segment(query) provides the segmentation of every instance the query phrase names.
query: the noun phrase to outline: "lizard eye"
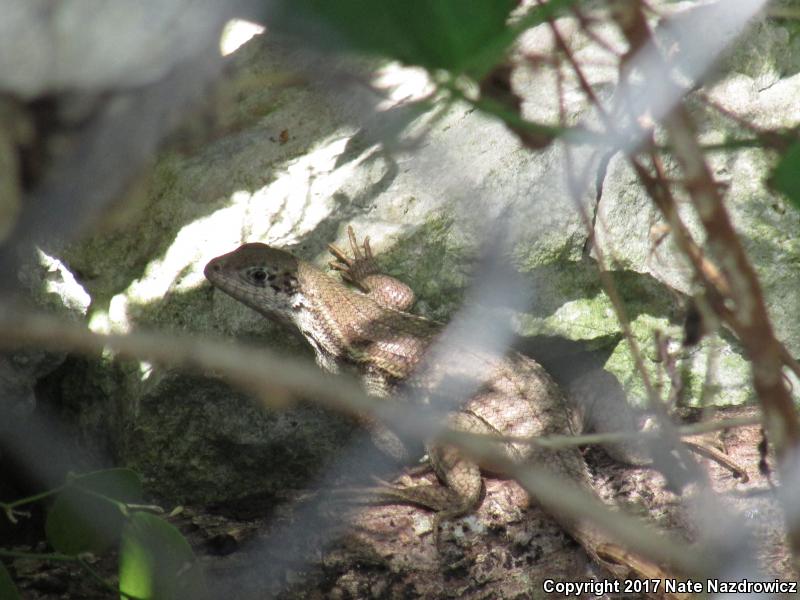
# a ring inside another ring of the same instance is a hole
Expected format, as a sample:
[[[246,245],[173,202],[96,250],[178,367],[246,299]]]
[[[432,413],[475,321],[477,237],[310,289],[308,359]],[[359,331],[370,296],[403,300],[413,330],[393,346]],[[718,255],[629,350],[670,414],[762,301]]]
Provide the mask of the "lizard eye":
[[[262,269],[255,269],[250,275],[253,280],[257,283],[263,283],[267,278],[267,273]]]

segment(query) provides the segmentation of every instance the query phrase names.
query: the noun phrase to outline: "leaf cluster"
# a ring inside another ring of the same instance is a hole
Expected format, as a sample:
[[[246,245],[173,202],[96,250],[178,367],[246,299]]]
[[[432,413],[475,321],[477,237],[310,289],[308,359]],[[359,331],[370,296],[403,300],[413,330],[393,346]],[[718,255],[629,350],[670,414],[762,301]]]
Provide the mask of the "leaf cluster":
[[[20,513],[17,507],[55,497],[46,512],[45,535],[54,552],[50,554],[29,554],[0,549],[0,557],[15,558],[34,558],[48,560],[77,562],[104,587],[118,592],[123,599],[144,600],[166,600],[182,598],[203,598],[205,593],[204,577],[187,541],[178,530],[164,519],[148,511],[155,507],[142,506],[143,490],[140,476],[130,469],[116,468],[69,477],[64,485],[44,493],[3,505],[7,517],[15,523]],[[119,581],[117,585],[101,577],[90,565],[91,557],[108,552],[116,546],[119,550]],[[15,600],[21,597],[6,567],[0,562],[0,599]]]

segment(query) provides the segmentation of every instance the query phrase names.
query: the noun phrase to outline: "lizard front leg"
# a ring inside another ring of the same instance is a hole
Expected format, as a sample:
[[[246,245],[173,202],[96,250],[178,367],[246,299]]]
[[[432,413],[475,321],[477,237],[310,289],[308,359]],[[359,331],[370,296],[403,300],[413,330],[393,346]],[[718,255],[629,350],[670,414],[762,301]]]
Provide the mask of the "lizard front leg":
[[[348,227],[348,235],[353,258],[348,257],[345,251],[332,244],[328,245],[330,253],[337,259],[329,263],[331,267],[341,272],[342,278],[354,285],[383,307],[404,311],[408,310],[415,303],[415,294],[409,286],[392,276],[382,273],[373,255],[368,237],[364,238],[362,245],[358,244],[352,225]]]
[[[331,267],[339,271],[345,281],[350,282],[383,307],[404,311],[411,307],[415,301],[415,296],[410,287],[397,279],[381,272],[372,252],[368,236],[359,246],[352,226],[348,226],[347,232],[353,258],[349,257],[346,252],[333,244],[329,244],[329,250],[336,260],[329,263]],[[398,437],[382,424],[371,418],[361,418],[362,423],[370,432],[374,443],[386,454],[397,460],[407,461],[409,457],[406,449]],[[362,376],[367,392],[372,395],[385,398],[392,394],[384,376],[376,370],[368,369]]]

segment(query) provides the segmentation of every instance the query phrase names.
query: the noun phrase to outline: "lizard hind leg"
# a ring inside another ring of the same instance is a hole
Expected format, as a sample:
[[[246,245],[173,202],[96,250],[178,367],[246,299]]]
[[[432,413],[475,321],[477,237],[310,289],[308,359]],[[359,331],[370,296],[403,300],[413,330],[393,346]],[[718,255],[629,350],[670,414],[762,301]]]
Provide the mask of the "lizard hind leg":
[[[363,490],[372,494],[380,500],[420,506],[436,512],[440,519],[452,518],[468,513],[471,507],[453,490],[438,484],[419,484],[410,486],[389,485]]]
[[[436,484],[421,484],[409,486],[388,485],[372,490],[378,497],[385,501],[416,505],[435,511],[430,532],[432,533],[435,546],[441,550],[442,540],[442,522],[465,515],[475,508],[480,499],[480,494],[482,490],[482,481],[478,472],[477,483],[477,493],[475,497],[465,497],[452,488]]]
[[[433,483],[424,483],[413,485],[400,485],[383,482],[377,487],[349,490],[350,495],[354,493],[367,503],[388,503],[411,504],[435,511],[432,530],[437,548],[441,543],[440,533],[442,521],[465,515],[475,509],[480,501],[483,488],[483,483],[478,465],[466,459],[451,445],[429,446],[430,462],[443,484]]]
[[[401,281],[382,272],[373,254],[370,244],[369,237],[365,237],[363,243],[359,245],[352,227],[348,225],[348,234],[352,258],[349,257],[346,251],[333,244],[329,244],[328,249],[335,259],[329,263],[332,268],[340,272],[342,279],[356,286],[383,307],[403,311],[409,310],[416,300],[414,292],[410,287]]]
[[[404,485],[383,483],[378,487],[359,490],[382,502],[393,502],[416,505],[436,512],[439,519],[448,519],[464,515],[476,508],[480,501],[483,488],[483,482],[478,464],[466,459],[455,447],[444,445],[429,445],[430,463],[442,483],[423,483],[412,485]]]

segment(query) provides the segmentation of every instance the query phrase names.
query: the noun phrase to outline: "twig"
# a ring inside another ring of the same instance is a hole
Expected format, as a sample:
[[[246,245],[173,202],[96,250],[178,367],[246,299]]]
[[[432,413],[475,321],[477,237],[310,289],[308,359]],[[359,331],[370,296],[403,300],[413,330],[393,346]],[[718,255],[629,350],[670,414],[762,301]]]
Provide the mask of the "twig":
[[[24,345],[96,355],[103,349],[109,349],[125,357],[156,362],[174,367],[213,371],[224,374],[229,380],[257,392],[265,402],[269,391],[290,389],[332,408],[358,414],[376,414],[409,435],[420,435],[430,429],[429,416],[416,418],[406,407],[393,406],[365,395],[359,386],[343,377],[331,379],[318,372],[315,367],[281,357],[265,350],[204,340],[188,336],[134,333],[119,335],[93,333],[82,326],[45,315],[15,312],[0,306],[0,346],[17,347]],[[538,468],[516,465],[487,440],[473,440],[463,432],[443,432],[444,439],[463,448],[471,455],[488,462],[508,475],[518,478],[524,487],[558,513],[572,519],[588,519],[633,550],[652,560],[669,562],[688,574],[699,573],[709,567],[701,550],[687,549],[683,543],[655,534],[636,519],[611,510],[589,494]]]
[[[600,445],[611,444],[634,440],[641,440],[656,439],[662,434],[654,430],[644,430],[640,431],[627,431],[595,433],[578,435],[554,435],[538,437],[506,436],[489,436],[478,434],[469,434],[478,438],[482,438],[492,443],[499,442],[525,444],[556,450],[577,446]],[[682,438],[739,427],[758,425],[762,423],[761,416],[744,416],[725,419],[717,421],[709,421],[677,427],[676,432]]]
[[[745,483],[749,481],[749,476],[745,469],[736,463],[722,452],[717,449],[712,447],[705,443],[693,440],[684,440],[684,442],[693,451],[698,454],[716,462],[731,471],[733,475],[739,479],[741,483]]]
[[[756,125],[750,120],[744,118],[718,103],[703,92],[697,92],[697,97],[703,102],[744,129],[745,129],[757,136],[760,147],[769,147],[782,152],[786,151],[791,143],[791,140],[783,136],[776,131],[764,129]]]
[[[614,56],[619,57],[621,53],[606,40],[591,29],[595,19],[587,17],[579,7],[573,6],[571,11],[578,21],[582,32],[599,46]]]
[[[596,241],[593,224],[580,200],[581,191],[587,187],[577,183],[569,144],[564,144],[567,178],[573,200],[588,236],[589,242],[595,250],[599,277],[611,302],[629,348],[637,371],[640,375],[646,390],[649,404],[656,411],[659,404],[659,397],[651,381],[639,348],[632,332],[626,310],[606,263],[603,250]],[[555,22],[551,18],[548,23],[558,47],[571,66],[587,99],[595,106],[608,132],[614,132],[614,125],[590,85],[581,67],[563,38]],[[563,82],[560,76],[557,80],[559,87],[559,107],[562,121],[566,118],[562,90]]]
[[[793,469],[795,450],[800,442],[800,426],[795,408],[781,372],[784,357],[781,344],[775,338],[756,273],[749,261],[732,224],[696,136],[691,118],[683,105],[678,105],[665,117],[665,125],[674,154],[683,170],[684,183],[707,236],[707,245],[726,284],[728,293],[721,294],[727,314],[721,316],[732,324],[752,363],[753,383],[764,412],[765,423],[779,458],[781,469],[788,480]],[[622,29],[632,47],[637,49],[648,43],[663,68],[662,73],[669,73],[668,65],[658,53],[643,14],[641,4],[629,8]],[[800,530],[790,522],[787,526],[795,555],[800,554]],[[708,279],[701,269],[695,269],[702,279]],[[697,265],[696,257],[691,264]],[[626,73],[623,67],[621,77]]]
[[[15,311],[0,305],[0,347],[10,348],[28,346],[96,355],[107,349],[122,357],[148,361],[184,369],[224,373],[231,382],[257,394],[265,405],[275,407],[287,403],[286,390],[291,389],[299,394],[314,398],[335,409],[349,413],[372,412],[377,402],[365,395],[356,383],[345,378],[332,378],[297,360],[291,360],[261,348],[198,339],[194,336],[165,335],[153,333],[115,334],[97,334],[82,326],[42,314]]]

